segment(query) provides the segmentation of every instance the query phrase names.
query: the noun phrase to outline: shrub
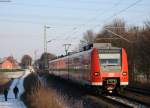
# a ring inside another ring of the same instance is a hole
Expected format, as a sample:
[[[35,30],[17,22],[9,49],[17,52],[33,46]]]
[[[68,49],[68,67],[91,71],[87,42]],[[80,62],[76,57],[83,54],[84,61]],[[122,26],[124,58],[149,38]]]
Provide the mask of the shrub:
[[[23,69],[0,69],[0,72],[13,72],[24,71]]]

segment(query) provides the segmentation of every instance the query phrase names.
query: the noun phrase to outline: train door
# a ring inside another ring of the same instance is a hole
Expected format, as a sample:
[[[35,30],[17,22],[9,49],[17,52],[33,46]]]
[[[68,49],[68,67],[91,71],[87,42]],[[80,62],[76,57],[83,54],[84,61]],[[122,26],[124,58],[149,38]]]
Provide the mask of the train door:
[[[83,60],[84,55],[82,53],[80,56],[80,80],[83,80],[83,76],[85,71],[84,68],[83,64],[84,58]]]
[[[90,54],[89,53],[85,53],[84,55],[83,53],[82,60],[82,80],[84,80],[87,84],[90,80],[90,77],[89,79],[90,73]]]

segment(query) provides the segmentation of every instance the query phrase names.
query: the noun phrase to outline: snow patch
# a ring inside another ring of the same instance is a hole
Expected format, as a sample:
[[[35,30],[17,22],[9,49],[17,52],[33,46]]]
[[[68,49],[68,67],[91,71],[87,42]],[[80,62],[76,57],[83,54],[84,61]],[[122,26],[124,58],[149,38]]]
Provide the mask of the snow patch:
[[[22,101],[20,100],[20,96],[23,94],[24,90],[23,84],[25,76],[26,77],[29,73],[30,75],[30,71],[29,70],[25,70],[24,74],[22,74],[24,75],[18,78],[14,79],[9,89],[8,94],[8,101],[5,101],[4,96],[5,95],[0,95],[0,108],[26,108],[26,107]],[[17,86],[19,90],[18,98],[19,96],[18,100],[17,98],[16,100],[13,92],[13,88],[16,86]]]

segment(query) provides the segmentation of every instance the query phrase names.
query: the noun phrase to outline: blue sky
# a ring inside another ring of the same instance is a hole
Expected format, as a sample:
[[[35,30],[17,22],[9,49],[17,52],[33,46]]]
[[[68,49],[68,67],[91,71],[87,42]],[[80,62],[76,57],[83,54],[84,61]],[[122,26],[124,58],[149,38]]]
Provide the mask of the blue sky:
[[[80,39],[82,39],[83,33],[90,29],[96,32],[100,31],[102,26],[110,22],[116,18],[121,18],[125,20],[129,25],[142,25],[144,21],[150,18],[150,0],[140,0],[137,4],[123,12],[118,13],[132,4],[138,0],[12,0],[8,3],[0,2],[0,44],[1,42],[0,49],[0,58],[7,56],[12,55],[19,60],[24,54],[29,54],[34,58],[34,51],[36,51],[38,57],[43,51],[43,28],[45,24],[51,27],[50,29],[47,29],[47,40],[56,39],[48,44],[48,51],[53,53],[57,55],[64,53],[64,49],[63,44],[68,43],[72,44],[70,51],[77,47]]]

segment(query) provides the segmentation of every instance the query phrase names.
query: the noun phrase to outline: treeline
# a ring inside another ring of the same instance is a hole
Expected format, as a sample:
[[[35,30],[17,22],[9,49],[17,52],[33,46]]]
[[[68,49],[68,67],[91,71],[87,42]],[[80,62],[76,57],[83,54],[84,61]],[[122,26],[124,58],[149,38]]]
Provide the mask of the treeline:
[[[113,46],[122,47],[123,47],[126,49],[128,57],[129,67],[130,76],[130,80],[135,81],[137,81],[138,77],[145,78],[147,82],[150,82],[149,79],[150,81],[150,20],[145,21],[143,24],[143,26],[136,26],[132,25],[128,26],[123,20],[119,19],[115,19],[112,23],[104,25],[103,29],[98,33],[94,33],[90,30],[87,31],[84,35],[83,40],[80,41],[82,45],[82,41],[89,43],[95,42],[98,43],[112,43]]]
[[[43,53],[40,58],[36,60],[34,64],[36,68],[38,68],[42,70],[45,70],[43,69],[50,67],[48,66],[49,62],[48,64],[49,61],[57,58],[54,54],[50,53],[46,52],[48,53]],[[47,67],[46,68],[46,66],[47,66]]]
[[[24,69],[0,69],[0,72],[17,72],[24,71]]]

